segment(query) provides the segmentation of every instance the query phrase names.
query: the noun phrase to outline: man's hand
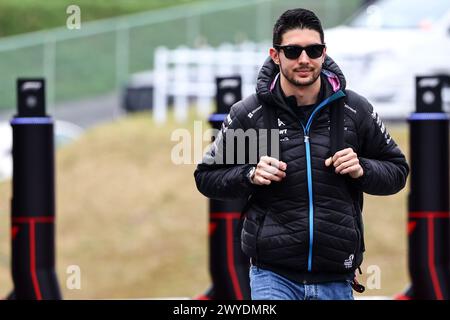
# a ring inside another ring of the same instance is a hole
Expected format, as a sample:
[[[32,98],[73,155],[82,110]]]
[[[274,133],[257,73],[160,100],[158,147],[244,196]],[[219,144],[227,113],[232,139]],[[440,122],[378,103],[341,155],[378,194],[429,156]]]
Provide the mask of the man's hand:
[[[256,167],[255,174],[251,180],[253,184],[260,185],[270,185],[272,181],[280,182],[286,175],[285,171],[287,167],[287,164],[274,158],[266,156],[262,156]]]
[[[360,164],[357,155],[352,148],[347,148],[337,152],[331,157],[325,160],[325,165],[329,166],[333,164],[335,168],[335,172],[338,174],[349,174],[353,178],[357,178],[361,177],[364,173],[363,169]]]

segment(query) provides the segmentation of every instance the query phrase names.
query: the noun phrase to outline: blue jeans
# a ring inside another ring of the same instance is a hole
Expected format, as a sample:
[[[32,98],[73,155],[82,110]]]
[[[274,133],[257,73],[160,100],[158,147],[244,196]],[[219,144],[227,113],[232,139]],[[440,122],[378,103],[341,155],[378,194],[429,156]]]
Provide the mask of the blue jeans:
[[[271,271],[259,268],[255,266],[250,266],[250,278],[251,296],[252,300],[353,300],[353,293],[350,281],[331,282],[312,284],[304,284],[291,281]]]

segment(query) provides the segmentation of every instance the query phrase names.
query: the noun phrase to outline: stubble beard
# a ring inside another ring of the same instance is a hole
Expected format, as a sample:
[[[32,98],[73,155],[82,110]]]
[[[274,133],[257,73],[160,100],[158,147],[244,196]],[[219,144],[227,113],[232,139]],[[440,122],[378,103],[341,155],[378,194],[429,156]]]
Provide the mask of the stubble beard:
[[[287,70],[285,70],[281,64],[280,62],[280,68],[281,72],[288,82],[297,87],[304,87],[309,86],[316,82],[320,75],[321,70],[319,69],[313,69],[312,67],[302,66],[297,67],[293,69],[291,73]],[[302,70],[312,71],[312,75],[308,78],[306,78],[301,81],[295,78],[294,72],[299,71]]]

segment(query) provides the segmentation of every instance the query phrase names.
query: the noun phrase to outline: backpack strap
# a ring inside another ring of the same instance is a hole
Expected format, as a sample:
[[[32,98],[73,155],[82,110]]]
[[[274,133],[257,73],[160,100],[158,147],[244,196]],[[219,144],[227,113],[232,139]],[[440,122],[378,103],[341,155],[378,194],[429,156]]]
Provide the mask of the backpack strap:
[[[332,156],[338,151],[344,149],[344,106],[346,99],[346,97],[339,99],[335,105],[331,107],[330,116],[330,150]]]
[[[261,105],[263,114],[263,129],[267,129],[267,139],[266,143],[267,147],[267,156],[272,156],[271,143],[271,130],[273,129],[278,130],[278,120],[275,108],[266,105],[261,103],[256,93],[254,93],[241,101],[240,103],[245,106],[256,106]]]
[[[273,129],[278,130],[278,119],[276,114],[276,110],[273,107],[269,106],[263,105],[263,116],[264,128],[268,130],[267,135],[267,156],[272,156],[271,143],[271,130]]]

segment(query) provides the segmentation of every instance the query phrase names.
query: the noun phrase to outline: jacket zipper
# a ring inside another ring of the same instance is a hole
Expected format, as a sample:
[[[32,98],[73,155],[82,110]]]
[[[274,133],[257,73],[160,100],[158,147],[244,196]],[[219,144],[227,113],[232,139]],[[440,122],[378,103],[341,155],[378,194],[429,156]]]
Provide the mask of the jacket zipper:
[[[309,134],[311,125],[314,117],[318,112],[318,111],[324,107],[329,103],[335,100],[345,96],[345,94],[340,90],[321,102],[313,111],[308,120],[306,126],[301,123],[304,133],[304,141],[306,152],[307,178],[308,189],[309,211],[309,240],[308,263],[308,272],[312,272],[312,267],[314,232],[314,202],[312,186],[312,170],[311,159],[310,142],[310,138]]]

